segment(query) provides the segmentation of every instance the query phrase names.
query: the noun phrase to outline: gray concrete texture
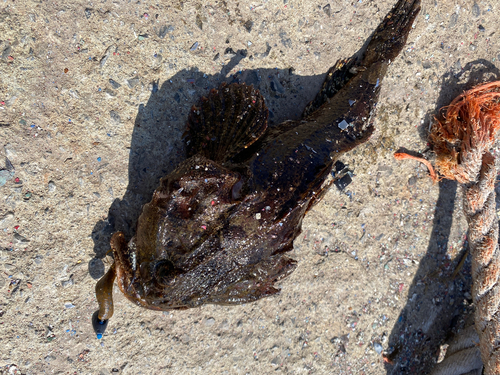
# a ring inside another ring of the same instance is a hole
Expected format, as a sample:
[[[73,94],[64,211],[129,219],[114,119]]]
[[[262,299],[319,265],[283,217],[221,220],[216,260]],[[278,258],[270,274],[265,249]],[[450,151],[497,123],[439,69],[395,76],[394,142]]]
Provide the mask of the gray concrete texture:
[[[94,284],[111,263],[108,240],[116,229],[132,235],[141,206],[148,201],[159,180],[185,158],[181,139],[190,106],[220,82],[244,81],[260,89],[271,112],[270,125],[299,117],[304,106],[315,96],[328,69],[340,58],[350,57],[361,47],[396,1],[206,1],[67,1],[2,0],[0,4],[0,250],[0,372],[12,374],[425,374],[434,365],[444,340],[462,327],[472,308],[468,261],[454,279],[452,273],[465,252],[467,225],[462,214],[460,189],[450,180],[433,184],[424,166],[415,161],[395,161],[392,153],[402,146],[433,159],[427,148],[426,131],[440,108],[465,89],[484,81],[499,78],[500,4],[495,0],[424,0],[405,49],[391,65],[383,84],[375,120],[376,132],[367,143],[344,155],[341,160],[352,172],[352,181],[342,192],[334,186],[307,215],[290,256],[299,262],[295,273],[280,282],[281,294],[236,307],[209,305],[185,311],[154,312],[134,306],[115,288],[115,314],[103,339],[97,340],[91,326],[91,314],[97,309]]]

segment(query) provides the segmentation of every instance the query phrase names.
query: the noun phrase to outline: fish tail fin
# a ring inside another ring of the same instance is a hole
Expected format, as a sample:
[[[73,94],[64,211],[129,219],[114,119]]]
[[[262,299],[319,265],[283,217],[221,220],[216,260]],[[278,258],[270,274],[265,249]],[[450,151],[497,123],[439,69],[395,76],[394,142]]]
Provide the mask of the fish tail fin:
[[[406,43],[407,38],[414,21],[420,10],[420,6],[421,0],[399,0],[392,10],[388,13],[384,19],[374,32],[361,61],[361,65],[367,67],[376,62],[392,60],[400,53]]]
[[[207,97],[203,97],[192,107],[187,121],[185,143],[188,158],[198,153],[215,162],[224,162],[252,144],[263,134],[267,127],[268,110],[259,91],[251,86],[236,83],[230,84],[222,83],[218,89],[212,89]]]

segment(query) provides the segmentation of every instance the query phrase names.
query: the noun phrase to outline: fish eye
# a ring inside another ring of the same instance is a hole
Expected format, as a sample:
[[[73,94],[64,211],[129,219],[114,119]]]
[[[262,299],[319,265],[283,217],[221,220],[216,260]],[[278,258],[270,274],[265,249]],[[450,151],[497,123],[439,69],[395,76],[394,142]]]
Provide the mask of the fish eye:
[[[154,274],[157,282],[164,285],[169,284],[174,280],[177,273],[174,266],[172,262],[168,260],[162,260],[157,262],[154,269]]]

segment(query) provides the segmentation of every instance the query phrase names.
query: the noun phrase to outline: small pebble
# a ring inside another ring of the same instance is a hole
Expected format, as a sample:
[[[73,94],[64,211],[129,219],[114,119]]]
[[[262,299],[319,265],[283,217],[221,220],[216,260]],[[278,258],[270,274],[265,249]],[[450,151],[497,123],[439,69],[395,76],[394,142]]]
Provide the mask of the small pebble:
[[[383,348],[381,344],[377,342],[376,341],[373,345],[373,346],[375,350],[378,354],[381,354],[383,350]]]
[[[110,111],[110,116],[113,121],[117,124],[121,122],[121,118],[119,114],[115,111]]]
[[[121,84],[118,83],[112,79],[109,79],[109,82],[113,88],[113,89],[117,89],[121,87]]]
[[[54,192],[56,190],[56,186],[54,182],[53,181],[49,181],[48,186],[49,193],[50,192]]]
[[[0,186],[2,186],[6,184],[8,180],[12,179],[14,175],[15,172],[14,171],[4,170],[0,170]]]
[[[127,80],[127,84],[131,89],[135,87],[139,82],[139,77],[137,76],[133,78]]]
[[[347,121],[343,120],[338,124],[338,126],[341,130],[345,130],[349,125],[349,123]]]
[[[73,278],[68,278],[70,279],[61,282],[61,285],[66,288],[67,287],[68,287],[74,284],[74,282]]]
[[[169,26],[163,25],[158,32],[158,36],[162,39],[166,36],[167,33],[170,33],[174,31],[175,30],[174,26],[170,25]]]
[[[247,31],[248,32],[250,33],[252,29],[253,25],[253,21],[249,20],[247,20],[243,25]]]
[[[457,23],[458,19],[458,15],[457,13],[453,13],[450,17],[450,22],[449,20],[448,28],[453,28]]]
[[[26,238],[27,237],[21,236],[18,232],[14,233],[14,241],[18,242],[19,243],[26,243],[31,241]]]
[[[14,213],[9,211],[9,212],[0,217],[0,228],[3,229],[3,228],[7,228],[14,223]]]
[[[481,13],[481,11],[478,4],[475,1],[474,4],[472,8],[472,13],[474,17],[479,17]]]
[[[205,319],[204,324],[206,326],[210,327],[214,325],[215,323],[215,319],[212,317]]]
[[[331,8],[330,4],[328,4],[323,7],[324,14],[325,13],[329,18],[331,15]]]

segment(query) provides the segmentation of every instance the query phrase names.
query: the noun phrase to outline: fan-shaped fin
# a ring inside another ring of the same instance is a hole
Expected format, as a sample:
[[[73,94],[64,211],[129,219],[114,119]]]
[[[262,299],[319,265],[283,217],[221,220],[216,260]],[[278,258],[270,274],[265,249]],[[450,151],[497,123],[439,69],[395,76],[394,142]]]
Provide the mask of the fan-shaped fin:
[[[211,160],[218,162],[226,161],[239,152],[253,143],[263,134],[267,127],[268,110],[259,91],[250,86],[234,83],[229,85],[224,83],[217,89],[212,89],[207,97],[203,97],[191,108],[187,124],[186,148],[188,158],[198,153]]]

